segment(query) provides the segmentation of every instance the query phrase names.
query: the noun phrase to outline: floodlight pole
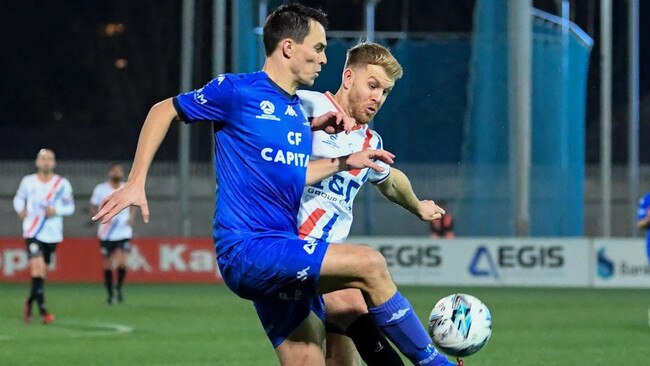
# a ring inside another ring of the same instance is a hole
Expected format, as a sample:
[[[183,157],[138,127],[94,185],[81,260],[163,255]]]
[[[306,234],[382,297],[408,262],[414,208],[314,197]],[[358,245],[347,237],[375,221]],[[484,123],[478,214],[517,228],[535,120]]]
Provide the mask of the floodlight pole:
[[[226,22],[227,16],[226,11],[226,0],[214,0],[212,12],[213,23],[212,46],[212,76],[213,78],[225,72],[226,68]],[[214,136],[214,125],[211,125],[211,158],[213,175],[216,180],[216,167],[215,154],[216,144]],[[216,181],[214,195],[215,193],[215,200],[218,195],[219,184]]]
[[[377,4],[382,0],[366,0],[364,4],[364,22],[367,42],[375,42],[375,11]],[[373,208],[374,204],[373,199],[373,191],[366,189],[364,197],[364,201],[365,235],[372,235],[374,231],[374,221]],[[373,121],[371,120],[368,125],[369,128],[373,128]]]
[[[637,201],[639,197],[639,88],[639,0],[628,0],[628,17],[629,21],[628,26],[628,118],[629,140],[628,146],[629,150],[629,214],[631,217],[630,223],[631,235],[634,237],[638,236],[638,230],[636,226],[636,215]]]
[[[600,15],[600,51],[601,63],[600,67],[601,75],[600,101],[601,113],[601,147],[600,151],[601,159],[601,177],[602,237],[611,237],[611,174],[612,158],[611,153],[612,139],[612,119],[611,112],[612,102],[611,98],[612,86],[612,46],[611,42],[612,22],[612,0],[601,0]]]
[[[178,163],[179,169],[178,173],[179,189],[180,222],[181,223],[180,230],[182,236],[190,236],[191,230],[191,221],[189,213],[190,187],[190,141],[191,133],[190,126],[185,123],[179,123]],[[183,0],[182,7],[181,55],[181,78],[180,82],[181,92],[185,92],[192,89],[192,79],[194,48],[193,36],[194,30],[195,6],[195,0]]]
[[[531,149],[531,81],[532,27],[530,10],[532,6],[532,0],[508,1],[508,101],[510,136],[511,175],[515,193],[514,208],[515,213],[514,220],[516,236],[530,236],[530,183]]]

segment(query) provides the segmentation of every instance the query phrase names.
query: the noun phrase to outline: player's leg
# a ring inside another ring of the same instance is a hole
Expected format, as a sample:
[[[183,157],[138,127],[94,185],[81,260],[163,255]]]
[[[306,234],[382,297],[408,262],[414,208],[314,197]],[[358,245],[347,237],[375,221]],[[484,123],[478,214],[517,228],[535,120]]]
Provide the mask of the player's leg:
[[[341,333],[331,331],[326,325],[326,337],[325,358],[327,366],[361,366],[361,358],[352,340],[347,336]]]
[[[326,321],[325,325],[326,331],[326,351],[325,355],[326,365],[331,366],[357,366],[361,365],[361,358],[352,341],[346,334],[346,330],[349,324],[352,323],[354,315],[352,315],[345,298],[340,299],[342,292],[349,291],[359,291],[355,289],[348,289],[326,294],[323,297],[325,302],[326,316]],[[365,308],[365,301],[363,304]]]
[[[224,281],[233,292],[245,299],[252,299],[263,328],[272,344],[282,365],[325,365],[324,354],[322,349],[325,337],[324,326],[325,310],[322,298],[316,292],[320,268],[328,243],[308,243],[298,238],[257,237],[239,242],[235,250],[218,255],[218,262]]]
[[[42,279],[40,291],[37,291],[36,298],[43,324],[48,324],[54,321],[55,317],[47,309],[45,302],[45,285],[48,268],[51,262],[51,257],[55,252],[57,247],[57,243],[40,243],[42,250],[42,262],[38,266],[37,272],[41,277]]]
[[[107,304],[111,306],[114,302],[113,287],[113,264],[115,249],[111,242],[107,241],[100,241],[100,249],[102,257],[103,274],[104,280],[104,285],[107,292]]]
[[[47,309],[45,308],[44,287],[44,283],[47,272],[47,265],[44,259],[44,244],[34,239],[27,239],[26,242],[31,279],[31,285],[29,294],[25,302],[24,311],[24,319],[27,324],[32,321],[32,305],[35,300],[37,303],[41,316],[47,315]]]
[[[327,350],[326,359],[328,365],[360,365],[359,355],[368,366],[400,366],[404,365],[399,355],[393,348],[372,319],[368,314],[367,307],[361,292],[357,289],[346,289],[329,293],[324,295],[326,307]]]
[[[337,244],[330,244],[323,261],[320,274],[319,290],[325,293],[347,288],[356,288],[361,290],[371,315],[384,334],[394,343],[399,350],[415,364],[422,365],[454,365],[432,347],[430,337],[407,299],[402,296],[391,279],[385,259],[380,253],[369,247],[361,245]]]
[[[323,351],[325,329],[322,320],[311,311],[308,316],[275,350],[281,365],[286,366],[300,366],[304,365],[325,366]]]
[[[126,271],[127,273],[126,264],[127,253],[130,246],[128,240],[123,240],[116,249],[114,255],[115,265],[117,269],[117,284],[116,288],[117,292],[117,301],[121,303],[124,301],[123,288],[124,281],[126,277]]]

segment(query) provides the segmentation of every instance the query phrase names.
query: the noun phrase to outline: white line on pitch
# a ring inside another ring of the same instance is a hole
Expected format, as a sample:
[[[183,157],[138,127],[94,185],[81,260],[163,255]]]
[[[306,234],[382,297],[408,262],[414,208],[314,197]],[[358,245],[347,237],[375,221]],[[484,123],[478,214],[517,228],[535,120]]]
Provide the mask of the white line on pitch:
[[[74,325],[98,328],[105,328],[101,330],[90,331],[72,332],[68,332],[68,336],[73,338],[82,337],[94,337],[109,336],[128,333],[132,332],[133,328],[129,326],[120,324],[104,323],[86,322],[74,320],[64,320],[59,322],[60,324],[65,325]]]

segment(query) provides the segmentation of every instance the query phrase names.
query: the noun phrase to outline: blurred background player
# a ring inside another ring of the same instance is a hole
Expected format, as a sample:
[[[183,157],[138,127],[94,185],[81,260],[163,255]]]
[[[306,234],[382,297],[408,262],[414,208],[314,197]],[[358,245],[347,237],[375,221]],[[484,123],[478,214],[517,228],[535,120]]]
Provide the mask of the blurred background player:
[[[104,282],[107,292],[107,304],[112,305],[116,300],[122,303],[124,299],[123,292],[123,285],[126,274],[126,257],[130,248],[130,240],[133,234],[132,226],[133,220],[133,210],[126,208],[107,223],[99,223],[97,233],[100,243],[100,250],[103,257]],[[110,164],[108,172],[108,181],[98,184],[94,189],[90,201],[90,211],[93,216],[97,213],[102,201],[115,191],[123,186],[124,172],[122,165],[118,164]],[[117,269],[116,298],[114,297],[113,284],[113,270]]]
[[[63,241],[63,217],[72,215],[75,210],[72,187],[67,179],[54,173],[56,165],[55,155],[53,151],[48,149],[41,149],[37,154],[35,163],[36,167],[36,173],[25,176],[20,183],[19,187],[13,200],[14,209],[22,221],[23,234],[26,244],[31,277],[31,289],[24,306],[24,319],[26,323],[30,323],[32,319],[32,303],[36,300],[43,323],[49,324],[56,318],[47,309],[45,303],[45,281],[52,254],[56,251],[57,245]]]
[[[650,193],[646,193],[639,201],[639,206],[637,212],[637,227],[642,230],[646,230],[646,255],[650,264],[650,204]]]
[[[432,238],[455,239],[455,234],[453,230],[454,222],[454,218],[452,214],[448,211],[448,205],[446,199],[437,201],[438,206],[442,208],[445,212],[445,215],[441,218],[436,220],[430,221],[430,237]]]
[[[155,154],[173,121],[181,119],[187,122],[210,121],[215,125],[215,151],[219,188],[214,220],[214,236],[219,268],[228,287],[239,296],[253,301],[260,319],[282,365],[326,365],[322,348],[324,341],[324,307],[320,294],[351,287],[362,289],[375,320],[400,350],[417,365],[452,365],[432,347],[430,338],[408,302],[397,290],[390,277],[386,261],[379,252],[369,247],[299,239],[297,227],[298,210],[304,185],[314,183],[342,170],[370,168],[383,171],[373,160],[391,163],[393,155],[384,150],[366,150],[343,157],[309,162],[312,130],[324,129],[332,133],[351,129],[353,122],[339,113],[330,112],[309,122],[303,113],[296,92],[299,85],[311,86],[326,62],[326,16],[321,11],[298,4],[280,6],[269,15],[264,27],[265,63],[262,72],[234,75],[221,75],[202,88],[161,101],[152,107],[142,127],[132,169],[125,186],[107,198],[93,219],[107,222],[128,205],[140,205],[144,220],[149,221],[145,187],[148,170]]]
[[[322,131],[315,131],[313,136],[312,159],[335,158],[366,149],[383,149],[382,140],[378,133],[366,126],[379,111],[396,82],[403,74],[402,68],[387,48],[375,43],[361,43],[348,50],[340,87],[336,94],[298,90],[307,117],[318,116],[331,111],[342,112],[355,119],[358,125],[352,132],[329,135]],[[410,182],[404,173],[381,162],[377,162],[385,169],[381,173],[370,169],[344,171],[304,188],[298,220],[300,237],[336,243],[344,242],[349,234],[353,218],[353,202],[359,189],[366,181],[370,181],[387,198],[403,207],[422,220],[430,221],[441,216],[445,212],[431,200],[419,200],[412,190]],[[402,360],[381,332],[369,314],[362,293],[357,289],[348,289],[325,294],[327,341],[327,365],[359,365],[360,361],[355,350],[355,346],[368,366],[384,366],[403,365]]]

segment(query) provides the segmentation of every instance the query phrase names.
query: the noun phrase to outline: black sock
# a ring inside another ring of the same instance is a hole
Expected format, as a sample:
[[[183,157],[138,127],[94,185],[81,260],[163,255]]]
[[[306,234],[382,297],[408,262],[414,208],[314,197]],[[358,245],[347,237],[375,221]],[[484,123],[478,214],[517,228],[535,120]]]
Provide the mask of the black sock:
[[[353,341],[359,353],[368,366],[405,366],[399,355],[393,348],[386,338],[382,333],[369,314],[363,314],[347,328],[347,334]]]
[[[31,304],[36,298],[37,287],[38,287],[37,283],[39,279],[42,279],[39,277],[32,277],[31,280],[31,286],[29,295],[27,299],[27,301],[31,306]]]
[[[121,289],[126,275],[126,267],[124,266],[119,266],[117,272],[118,272],[118,276],[117,285],[118,289]]]
[[[105,269],[104,272],[104,283],[107,290],[108,295],[109,299],[113,297],[113,281],[112,270],[110,269]]]
[[[38,305],[41,316],[47,314],[47,310],[45,306],[44,285],[44,279],[41,277],[34,277],[33,280],[33,287],[32,289],[33,295]]]

